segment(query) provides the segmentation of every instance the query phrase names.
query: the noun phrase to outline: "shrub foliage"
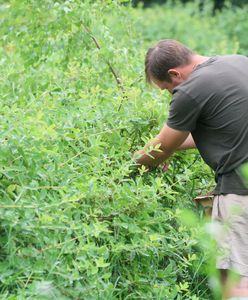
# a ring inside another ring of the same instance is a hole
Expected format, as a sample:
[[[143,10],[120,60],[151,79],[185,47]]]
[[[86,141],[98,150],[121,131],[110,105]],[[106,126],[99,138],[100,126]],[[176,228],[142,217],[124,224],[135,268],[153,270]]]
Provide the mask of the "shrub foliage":
[[[197,152],[191,151],[174,155],[167,174],[157,170],[147,173],[144,169],[136,170],[132,160],[132,153],[160,129],[167,116],[170,96],[145,85],[143,73],[143,59],[148,47],[163,38],[179,39],[195,50],[207,55],[228,53],[240,51],[239,36],[245,37],[240,24],[232,22],[232,18],[245,18],[241,10],[237,16],[228,11],[212,19],[210,10],[196,15],[197,6],[173,7],[169,5],[145,10],[132,8],[128,1],[88,1],[72,0],[62,1],[10,0],[1,3],[0,51],[1,103],[0,191],[1,195],[0,214],[1,221],[0,276],[0,291],[1,299],[153,299],[210,299],[206,275],[206,254],[199,248],[196,237],[199,230],[196,225],[190,228],[181,221],[183,207],[195,210],[192,200],[195,196],[212,188],[213,183],[210,171],[202,162]],[[222,18],[225,14],[229,17],[224,27]]]

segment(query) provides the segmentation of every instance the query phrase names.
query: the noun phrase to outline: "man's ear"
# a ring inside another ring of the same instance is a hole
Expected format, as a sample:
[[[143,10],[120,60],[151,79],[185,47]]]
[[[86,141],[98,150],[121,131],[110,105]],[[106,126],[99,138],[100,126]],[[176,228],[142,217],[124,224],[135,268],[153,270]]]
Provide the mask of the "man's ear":
[[[170,69],[169,68],[168,73],[170,75],[171,79],[175,78],[174,79],[178,78],[182,77],[181,76],[180,72],[175,69]]]

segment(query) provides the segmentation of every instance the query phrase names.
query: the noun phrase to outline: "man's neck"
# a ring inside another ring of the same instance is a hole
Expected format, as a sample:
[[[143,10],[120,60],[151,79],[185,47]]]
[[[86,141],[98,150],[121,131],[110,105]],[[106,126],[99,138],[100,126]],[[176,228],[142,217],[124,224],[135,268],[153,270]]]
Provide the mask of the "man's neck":
[[[191,65],[193,65],[194,69],[195,68],[199,65],[203,63],[209,59],[210,57],[198,55],[196,53],[194,56],[193,54]]]
[[[203,56],[197,54],[193,54],[191,62],[187,66],[179,67],[179,68],[184,80],[186,80],[189,76],[195,69],[197,66],[203,63],[209,59],[209,57]]]

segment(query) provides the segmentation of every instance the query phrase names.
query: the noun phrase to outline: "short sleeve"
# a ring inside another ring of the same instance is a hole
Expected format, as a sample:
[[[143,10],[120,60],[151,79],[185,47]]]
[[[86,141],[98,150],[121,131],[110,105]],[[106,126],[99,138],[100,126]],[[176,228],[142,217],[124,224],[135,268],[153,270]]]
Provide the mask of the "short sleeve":
[[[171,105],[170,104],[169,116],[167,121],[167,125],[171,128],[182,131],[188,131],[192,132],[195,128],[196,127],[196,123],[199,117],[201,112],[201,108],[199,104],[189,95],[183,91],[177,90],[173,95]]]

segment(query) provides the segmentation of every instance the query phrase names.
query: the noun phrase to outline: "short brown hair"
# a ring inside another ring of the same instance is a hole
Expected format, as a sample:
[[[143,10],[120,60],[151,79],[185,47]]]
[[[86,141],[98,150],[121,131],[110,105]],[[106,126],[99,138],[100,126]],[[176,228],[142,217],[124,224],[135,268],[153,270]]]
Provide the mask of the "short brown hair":
[[[153,47],[148,49],[145,60],[145,65],[146,81],[151,84],[151,78],[158,79],[156,80],[171,82],[171,79],[168,73],[168,70],[179,66],[184,66],[190,63],[193,52],[185,46],[177,41],[173,40],[161,40]]]

